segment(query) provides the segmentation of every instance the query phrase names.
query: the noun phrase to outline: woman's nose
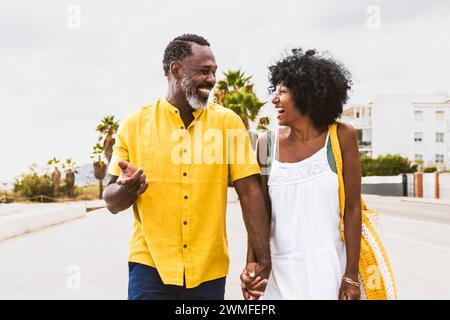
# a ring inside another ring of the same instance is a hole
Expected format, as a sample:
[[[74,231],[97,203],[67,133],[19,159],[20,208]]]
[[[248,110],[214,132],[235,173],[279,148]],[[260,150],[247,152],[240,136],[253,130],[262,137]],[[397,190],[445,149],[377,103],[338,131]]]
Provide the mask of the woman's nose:
[[[277,94],[275,94],[272,99],[272,103],[274,104],[278,104],[276,103],[279,102],[279,98]]]

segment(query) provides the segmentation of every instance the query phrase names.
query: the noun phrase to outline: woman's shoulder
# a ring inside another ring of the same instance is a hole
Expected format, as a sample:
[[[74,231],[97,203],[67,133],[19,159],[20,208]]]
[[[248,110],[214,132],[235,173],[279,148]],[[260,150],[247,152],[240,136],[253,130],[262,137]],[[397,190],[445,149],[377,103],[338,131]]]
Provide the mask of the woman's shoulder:
[[[352,125],[345,123],[341,122],[337,122],[337,132],[340,143],[342,149],[346,149],[346,148],[351,146],[356,143],[357,146],[357,131]]]

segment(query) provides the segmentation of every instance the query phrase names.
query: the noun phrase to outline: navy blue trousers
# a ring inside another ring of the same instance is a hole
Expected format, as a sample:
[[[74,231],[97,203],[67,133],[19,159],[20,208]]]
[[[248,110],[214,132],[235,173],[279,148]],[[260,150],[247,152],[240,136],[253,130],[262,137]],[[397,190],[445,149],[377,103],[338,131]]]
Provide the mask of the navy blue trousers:
[[[226,278],[225,277],[210,281],[205,282],[194,288],[187,289],[185,286],[168,285],[164,285],[156,269],[149,266],[133,262],[129,262],[129,273],[128,296],[128,300],[224,300]]]

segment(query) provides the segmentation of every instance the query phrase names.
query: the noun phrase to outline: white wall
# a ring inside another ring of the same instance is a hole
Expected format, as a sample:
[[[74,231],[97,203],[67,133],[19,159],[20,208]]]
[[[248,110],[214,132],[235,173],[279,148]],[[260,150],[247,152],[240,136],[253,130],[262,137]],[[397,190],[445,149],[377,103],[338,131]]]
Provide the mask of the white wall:
[[[423,198],[435,199],[436,195],[436,174],[434,173],[424,173],[423,176]]]
[[[374,157],[387,154],[399,154],[414,161],[415,154],[422,154],[425,166],[435,162],[436,154],[440,154],[444,155],[447,168],[450,168],[450,103],[443,103],[448,97],[444,95],[425,95],[421,96],[407,95],[379,95],[374,98],[372,113],[372,121],[373,125],[372,134],[372,145]],[[414,132],[423,132],[423,141],[420,143],[414,141]],[[436,121],[436,111],[440,110],[445,112],[444,120],[440,121]],[[423,120],[415,120],[414,115],[415,110],[423,111]],[[436,142],[436,132],[444,132],[444,142]]]
[[[447,174],[440,174],[439,178],[440,196],[441,199],[450,199],[450,173],[445,173]]]
[[[414,120],[414,132],[423,132],[423,143],[414,143],[414,153],[423,155],[424,164],[427,166],[435,162],[436,154],[441,154],[446,157],[447,163],[450,160],[447,154],[447,150],[450,146],[450,135],[447,127],[447,123],[450,118],[450,113],[447,107],[436,107],[436,105],[421,105],[419,104],[413,109],[423,111],[423,120]],[[445,119],[440,121],[436,121],[436,111],[445,111]],[[444,133],[444,142],[436,142],[436,132],[440,132]]]
[[[413,146],[414,138],[413,118],[414,114],[412,108],[413,97],[410,96],[380,95],[375,97],[372,112],[372,122],[373,126],[372,133],[372,140],[373,156],[376,157],[380,155],[391,154],[399,154],[410,159],[414,158]]]

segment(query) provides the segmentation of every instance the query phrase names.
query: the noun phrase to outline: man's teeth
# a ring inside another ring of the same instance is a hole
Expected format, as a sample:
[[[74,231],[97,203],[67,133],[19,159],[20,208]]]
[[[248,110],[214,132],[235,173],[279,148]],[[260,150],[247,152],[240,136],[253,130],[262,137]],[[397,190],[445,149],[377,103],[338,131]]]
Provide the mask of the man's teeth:
[[[199,91],[205,94],[209,94],[211,90],[206,88],[201,88],[197,90],[199,90]]]

